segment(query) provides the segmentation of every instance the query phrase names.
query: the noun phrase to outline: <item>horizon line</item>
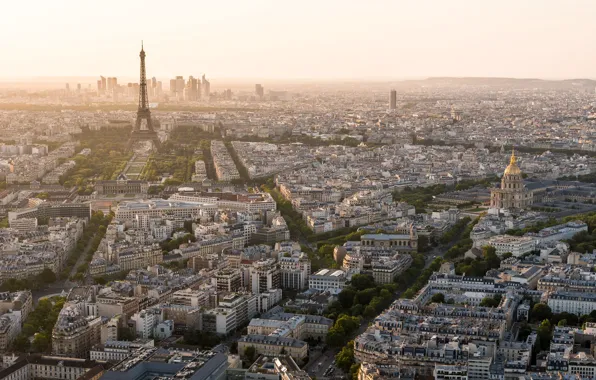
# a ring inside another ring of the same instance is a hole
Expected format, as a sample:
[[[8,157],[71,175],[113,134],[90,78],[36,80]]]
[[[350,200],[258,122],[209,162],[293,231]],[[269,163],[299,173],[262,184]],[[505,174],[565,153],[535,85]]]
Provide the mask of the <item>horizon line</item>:
[[[230,76],[207,76],[209,80],[238,81],[302,81],[307,82],[311,81],[336,82],[382,82],[419,80],[440,79],[502,79],[525,80],[558,81],[583,80],[591,80],[596,81],[596,77],[540,77],[518,76],[469,76],[431,75],[415,76],[393,77],[382,76],[342,77],[253,77]],[[73,78],[85,79],[95,81],[103,75],[32,75],[30,76],[0,76],[0,82],[28,82],[36,80],[59,80]],[[113,77],[127,79],[132,79],[137,76],[125,75],[107,75],[104,77]],[[173,79],[175,76],[159,75],[161,76],[151,75],[150,77]],[[183,76],[186,78],[194,75]]]

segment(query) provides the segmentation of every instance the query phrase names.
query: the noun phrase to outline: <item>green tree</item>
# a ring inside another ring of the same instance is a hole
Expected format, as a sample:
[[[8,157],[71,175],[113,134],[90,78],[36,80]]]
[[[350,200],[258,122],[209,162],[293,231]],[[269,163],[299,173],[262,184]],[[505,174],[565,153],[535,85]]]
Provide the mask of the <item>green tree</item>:
[[[431,301],[435,303],[445,303],[445,298],[444,294],[440,293],[436,293],[438,294],[434,294],[431,298]]]
[[[550,342],[552,338],[552,328],[551,324],[549,320],[545,319],[541,323],[537,330],[537,333],[541,349],[544,350],[548,350],[550,346]]]
[[[553,315],[551,309],[547,304],[542,303],[538,303],[536,304],[535,304],[531,311],[530,316],[532,321],[541,321],[550,319]]]
[[[338,296],[338,300],[341,304],[343,308],[348,309],[352,307],[355,295],[356,295],[356,291],[352,288],[350,287],[346,287],[340,292]]]
[[[31,345],[32,350],[36,352],[46,352],[48,349],[50,345],[50,338],[44,333],[37,333],[35,336]]]
[[[28,352],[30,348],[30,342],[27,336],[23,334],[19,334],[14,340],[12,344],[12,349],[17,352],[22,353]]]
[[[377,315],[377,311],[375,307],[371,304],[370,304],[366,306],[364,310],[364,316],[368,318],[372,318],[376,316]]]
[[[356,363],[351,365],[349,373],[350,375],[349,379],[353,380],[357,380],[358,378],[358,376],[361,365],[360,363]]]
[[[341,327],[344,330],[346,334],[350,334],[352,332],[357,330],[360,324],[360,319],[357,317],[350,316],[345,314],[341,314],[338,318],[335,323],[335,326]]]
[[[185,344],[196,345],[204,349],[208,349],[212,348],[217,345],[221,342],[221,338],[216,334],[212,332],[197,330],[188,330],[184,335],[184,340]]]
[[[491,246],[484,246],[482,249],[483,253],[483,257],[487,264],[488,269],[494,269],[499,268],[500,264],[500,260],[496,253],[496,248]]]
[[[350,310],[350,314],[354,316],[360,316],[363,314],[364,310],[364,306],[360,304],[356,304],[355,306],[354,304]]]
[[[256,354],[256,350],[254,346],[247,346],[244,351],[244,356],[250,361],[254,361],[255,359]]]
[[[481,301],[480,306],[485,307],[496,307],[499,305],[500,301],[500,300],[495,299],[494,297],[484,297]]]
[[[329,346],[334,347],[338,347],[342,346],[345,341],[346,337],[346,333],[342,327],[340,326],[335,326],[330,329],[329,330],[326,337],[326,342]]]
[[[354,363],[354,341],[349,341],[341,350],[336,356],[335,360],[337,367],[342,369],[343,371],[348,372],[350,368]]]
[[[369,288],[374,287],[374,280],[372,276],[370,275],[359,274],[355,274],[354,276],[353,274],[351,281],[351,285],[358,290],[364,290]]]
[[[50,269],[48,268],[44,268],[44,269],[38,276],[39,279],[44,283],[48,284],[52,283],[56,281],[56,276],[54,272]]]

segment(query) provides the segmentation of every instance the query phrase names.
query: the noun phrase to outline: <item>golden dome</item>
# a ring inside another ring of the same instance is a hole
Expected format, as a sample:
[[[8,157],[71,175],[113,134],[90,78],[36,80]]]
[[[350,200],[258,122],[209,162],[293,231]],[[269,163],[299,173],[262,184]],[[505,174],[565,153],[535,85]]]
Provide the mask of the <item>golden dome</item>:
[[[516,158],[515,155],[514,150],[512,150],[512,154],[510,159],[510,163],[507,167],[504,172],[505,175],[521,175],[522,173],[516,162]]]

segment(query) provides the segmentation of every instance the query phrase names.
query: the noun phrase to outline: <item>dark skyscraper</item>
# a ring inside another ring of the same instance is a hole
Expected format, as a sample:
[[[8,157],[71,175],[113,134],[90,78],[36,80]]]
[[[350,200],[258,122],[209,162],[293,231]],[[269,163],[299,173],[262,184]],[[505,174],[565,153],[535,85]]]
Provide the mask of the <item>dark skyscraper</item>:
[[[100,77],[100,82],[98,84],[100,83],[101,84],[99,89],[98,89],[101,94],[105,93],[107,86],[107,81],[105,77],[101,76]]]
[[[199,89],[198,80],[192,76],[190,76],[188,80],[187,85],[186,92],[187,90],[186,99],[188,101],[194,101],[198,100],[198,93]]]
[[[262,99],[264,95],[264,87],[260,84],[256,84],[255,87],[255,92],[258,98]]]
[[[391,110],[395,110],[397,105],[397,97],[396,90],[391,90],[390,95],[390,108]]]
[[[205,77],[205,73],[202,77],[202,81],[203,93],[206,99],[208,100],[210,95],[210,83]]]
[[[117,78],[115,77],[108,77],[107,80],[107,89],[108,93],[112,93],[116,89],[117,85]]]

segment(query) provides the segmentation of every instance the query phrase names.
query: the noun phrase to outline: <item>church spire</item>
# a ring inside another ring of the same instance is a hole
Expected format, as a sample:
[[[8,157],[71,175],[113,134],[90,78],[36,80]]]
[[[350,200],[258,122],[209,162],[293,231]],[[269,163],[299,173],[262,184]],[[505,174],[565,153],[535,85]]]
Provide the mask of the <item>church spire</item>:
[[[516,160],[514,146],[512,149],[512,154],[510,160],[510,165],[516,164]]]

